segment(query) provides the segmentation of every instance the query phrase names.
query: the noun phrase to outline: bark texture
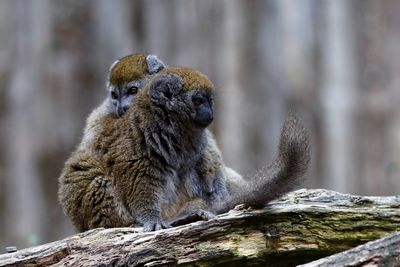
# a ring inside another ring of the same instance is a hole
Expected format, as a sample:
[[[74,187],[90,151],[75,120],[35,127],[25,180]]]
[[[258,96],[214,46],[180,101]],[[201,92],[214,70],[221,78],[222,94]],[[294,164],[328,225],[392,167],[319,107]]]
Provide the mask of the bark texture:
[[[363,243],[380,238],[390,233],[400,230],[400,196],[378,197],[365,197],[348,195],[326,190],[307,190],[303,189],[291,193],[281,199],[275,201],[262,210],[237,209],[207,222],[198,222],[162,231],[142,233],[139,228],[96,229],[69,237],[63,240],[18,251],[14,253],[0,255],[0,266],[46,266],[50,265],[61,266],[140,266],[188,265],[207,266],[292,266],[305,263],[352,248]],[[380,248],[371,245],[370,251]]]
[[[307,264],[301,265],[301,267],[310,267],[323,266],[327,267],[342,266],[372,267],[379,266],[400,266],[400,233],[397,232],[380,239],[359,246],[353,249],[330,256]]]

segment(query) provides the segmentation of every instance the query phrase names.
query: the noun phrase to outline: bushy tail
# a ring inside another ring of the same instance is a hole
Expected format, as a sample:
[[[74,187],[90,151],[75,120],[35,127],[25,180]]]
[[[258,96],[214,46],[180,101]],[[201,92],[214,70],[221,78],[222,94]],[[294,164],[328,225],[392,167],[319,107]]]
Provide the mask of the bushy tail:
[[[245,184],[236,192],[232,192],[231,197],[213,209],[218,214],[226,212],[240,204],[244,204],[256,208],[262,208],[268,202],[292,190],[296,184],[298,184],[307,171],[309,164],[311,155],[310,150],[309,135],[299,119],[294,114],[290,112],[287,117],[283,126],[281,133],[277,157],[269,165],[262,168]]]

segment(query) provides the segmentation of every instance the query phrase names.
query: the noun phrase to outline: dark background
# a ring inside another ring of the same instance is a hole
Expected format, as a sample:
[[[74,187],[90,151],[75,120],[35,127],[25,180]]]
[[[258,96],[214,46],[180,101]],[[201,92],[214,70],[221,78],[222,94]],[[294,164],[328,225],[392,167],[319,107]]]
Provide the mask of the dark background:
[[[69,221],[63,214],[57,200],[57,180],[65,161],[80,140],[86,117],[105,97],[105,76],[110,65],[117,57],[136,52],[156,54],[169,65],[186,66],[198,69],[210,77],[218,89],[216,119],[212,127],[228,165],[244,174],[251,173],[272,159],[278,140],[279,131],[287,110],[295,110],[303,119],[311,133],[313,144],[313,162],[303,188],[324,188],[364,195],[381,195],[400,194],[399,170],[400,152],[400,0],[337,0],[333,1],[291,0],[152,0],[130,1],[86,0],[82,1],[62,0],[2,0],[0,4],[0,249],[8,245],[27,246],[63,238],[74,231]]]

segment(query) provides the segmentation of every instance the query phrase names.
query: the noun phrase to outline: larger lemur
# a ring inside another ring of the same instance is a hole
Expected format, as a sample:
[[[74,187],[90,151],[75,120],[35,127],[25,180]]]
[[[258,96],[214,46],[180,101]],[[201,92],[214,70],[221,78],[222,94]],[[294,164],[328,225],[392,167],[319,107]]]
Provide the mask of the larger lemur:
[[[68,161],[60,179],[60,200],[65,210],[80,231],[100,226],[108,227],[127,226],[133,224],[142,224],[145,230],[155,230],[168,227],[166,220],[173,217],[192,199],[203,199],[207,204],[210,211],[223,212],[242,202],[257,207],[291,189],[293,184],[302,176],[307,168],[310,156],[307,133],[294,116],[289,116],[284,126],[281,137],[278,156],[269,167],[264,170],[265,177],[260,177],[229,192],[227,188],[227,179],[224,175],[213,177],[201,176],[196,169],[202,165],[207,145],[207,136],[205,128],[211,121],[213,116],[212,102],[213,88],[211,83],[204,75],[190,69],[166,68],[150,81],[138,95],[133,105],[122,118],[117,120],[107,115],[99,122],[102,130],[93,141],[93,153],[77,153]]]
[[[94,184],[99,183],[106,174],[106,168],[97,162],[96,157],[97,149],[93,141],[102,130],[101,120],[106,117],[117,119],[123,115],[132,103],[137,94],[148,80],[156,73],[165,68],[165,64],[154,55],[133,54],[124,57],[118,60],[111,65],[107,81],[107,97],[100,106],[93,111],[88,118],[81,143],[66,164],[59,181],[66,175],[71,179],[76,178],[76,181],[81,180],[92,180]],[[196,168],[196,170],[200,176],[209,177],[224,176],[229,178],[228,188],[233,191],[238,186],[243,183],[243,179],[238,173],[224,165],[221,154],[211,133],[206,129],[207,144],[202,161]],[[65,211],[71,218],[76,228],[80,231],[99,226],[103,226],[107,227],[107,223],[89,221],[82,224],[82,218],[83,214],[79,208],[74,211],[67,211],[60,193],[60,201],[63,206]],[[190,212],[198,212],[198,217],[207,219],[211,215],[196,208],[205,207],[205,203],[197,203],[192,207],[188,207],[182,214]],[[93,188],[87,190],[95,192],[97,190],[95,184]],[[80,166],[79,168],[71,168],[71,165],[75,167]]]

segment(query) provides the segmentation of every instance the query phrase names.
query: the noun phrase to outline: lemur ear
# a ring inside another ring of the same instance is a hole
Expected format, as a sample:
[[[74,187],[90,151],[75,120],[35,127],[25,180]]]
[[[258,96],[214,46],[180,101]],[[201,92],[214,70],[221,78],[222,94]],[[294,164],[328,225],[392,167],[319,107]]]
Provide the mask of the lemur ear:
[[[147,65],[149,73],[152,74],[153,74],[157,73],[166,67],[166,65],[155,55],[148,55],[146,58]]]
[[[160,104],[165,102],[171,100],[173,96],[177,95],[182,89],[182,78],[179,76],[175,74],[164,74],[158,76],[154,78],[150,85],[150,95],[153,101],[160,103]]]
[[[107,91],[111,91],[111,82],[110,84],[111,74],[112,72],[114,67],[120,62],[120,59],[118,59],[114,61],[109,68],[109,69],[106,82],[106,89]]]

